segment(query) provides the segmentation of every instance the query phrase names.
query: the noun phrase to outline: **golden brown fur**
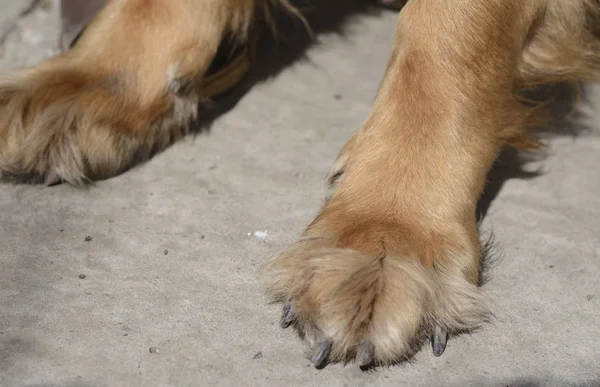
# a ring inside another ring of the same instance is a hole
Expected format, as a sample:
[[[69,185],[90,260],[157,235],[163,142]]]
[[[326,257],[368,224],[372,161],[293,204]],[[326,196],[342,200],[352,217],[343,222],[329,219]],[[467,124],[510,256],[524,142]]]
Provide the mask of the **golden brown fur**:
[[[79,186],[93,180],[114,176],[138,161],[163,148],[187,133],[187,125],[195,116],[202,91],[193,85],[202,85],[202,79],[225,36],[232,36],[241,42],[246,41],[253,17],[259,8],[267,12],[270,0],[182,0],[165,2],[156,0],[129,0],[125,1],[111,1],[88,28],[74,48],[34,68],[2,77],[0,84],[0,176],[3,180],[45,182],[65,181]]]
[[[597,3],[579,1],[579,8],[553,1],[454,0],[449,8],[440,0],[409,1],[401,14],[393,54],[374,106],[364,125],[344,148],[332,173],[334,192],[300,241],[267,265],[266,278],[269,290],[277,300],[290,304],[296,326],[315,350],[313,360],[326,348],[329,361],[345,361],[357,357],[358,363],[392,363],[410,356],[423,335],[452,333],[476,328],[489,319],[485,298],[478,287],[482,251],[475,220],[475,205],[482,191],[486,175],[500,149],[508,144],[528,149],[537,146],[527,130],[539,122],[539,109],[521,105],[519,91],[533,84],[597,77],[598,42],[592,29],[581,28],[587,22],[597,26]],[[561,46],[569,49],[565,58]]]
[[[267,288],[275,300],[285,303],[282,326],[294,325],[308,342],[317,367],[329,361],[348,361],[356,357],[360,365],[393,363],[411,356],[423,338],[432,336],[436,354],[443,352],[446,334],[477,328],[490,317],[479,286],[481,247],[475,217],[475,206],[485,184],[486,175],[501,148],[508,145],[531,150],[538,144],[528,130],[540,123],[541,108],[524,102],[523,92],[540,84],[598,78],[600,59],[600,7],[597,0],[410,0],[401,12],[393,52],[371,114],[342,151],[331,174],[332,194],[319,214],[298,242],[267,264],[263,273]],[[233,35],[242,45],[249,39],[256,14],[269,15],[272,5],[295,11],[286,0],[112,0],[89,28],[75,48],[36,67],[0,80],[0,179],[17,181],[66,182],[79,186],[90,180],[113,176],[186,134],[187,126],[204,94],[204,76],[223,38]],[[403,2],[382,0],[391,6]]]

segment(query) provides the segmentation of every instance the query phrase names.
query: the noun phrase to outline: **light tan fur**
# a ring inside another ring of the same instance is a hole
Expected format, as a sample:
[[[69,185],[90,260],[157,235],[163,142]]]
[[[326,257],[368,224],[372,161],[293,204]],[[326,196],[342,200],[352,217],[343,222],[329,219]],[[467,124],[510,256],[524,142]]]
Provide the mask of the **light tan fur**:
[[[310,345],[316,365],[326,361],[348,361],[358,356],[361,364],[390,364],[410,357],[426,337],[444,332],[456,333],[476,328],[490,318],[485,297],[479,288],[482,250],[474,212],[492,163],[505,145],[534,150],[538,143],[529,131],[540,123],[544,106],[527,102],[523,93],[540,84],[598,78],[600,15],[598,0],[410,0],[401,11],[392,56],[370,115],[342,151],[331,174],[332,193],[319,214],[298,242],[268,263],[264,271],[265,286],[276,301],[285,302],[284,325],[293,324]],[[269,15],[271,5],[297,12],[287,0],[112,0],[91,25],[75,48],[53,59],[0,81],[0,179],[22,181],[65,181],[79,186],[90,180],[113,176],[186,134],[204,90],[204,76],[222,41],[232,35],[241,45],[249,39],[256,15]],[[382,0],[391,6],[402,2]]]

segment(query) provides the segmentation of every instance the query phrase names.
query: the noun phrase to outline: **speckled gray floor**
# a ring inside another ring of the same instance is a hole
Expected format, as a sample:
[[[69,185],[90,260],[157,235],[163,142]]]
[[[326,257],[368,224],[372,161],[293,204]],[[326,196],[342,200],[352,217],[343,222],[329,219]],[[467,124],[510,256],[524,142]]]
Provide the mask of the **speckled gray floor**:
[[[366,373],[353,366],[334,365],[317,372],[303,356],[303,347],[292,332],[278,329],[279,307],[268,304],[257,283],[257,271],[267,256],[295,239],[318,209],[325,194],[324,177],[340,147],[366,116],[387,61],[396,14],[387,11],[353,18],[346,24],[346,35],[322,34],[321,44],[309,50],[305,59],[293,63],[271,79],[254,87],[229,111],[216,120],[208,133],[187,139],[134,170],[84,191],[65,186],[0,186],[0,386],[324,385],[329,386],[393,385],[398,386],[600,386],[600,146],[598,114],[590,115],[591,131],[578,137],[557,137],[551,140],[548,159],[525,166],[531,171],[541,166],[543,173],[535,178],[508,178],[492,202],[482,228],[487,232],[494,231],[497,247],[504,255],[492,268],[490,282],[484,287],[492,299],[496,321],[478,332],[451,340],[444,356],[436,359],[425,348],[412,363]],[[18,20],[16,24],[0,49],[0,69],[34,63],[55,51],[58,29],[57,8],[37,9]],[[0,7],[0,26],[7,20],[8,10],[22,0],[5,0]],[[590,109],[600,112],[600,91],[589,88]],[[270,243],[248,233],[267,230]],[[509,167],[496,175],[511,175],[515,171]]]

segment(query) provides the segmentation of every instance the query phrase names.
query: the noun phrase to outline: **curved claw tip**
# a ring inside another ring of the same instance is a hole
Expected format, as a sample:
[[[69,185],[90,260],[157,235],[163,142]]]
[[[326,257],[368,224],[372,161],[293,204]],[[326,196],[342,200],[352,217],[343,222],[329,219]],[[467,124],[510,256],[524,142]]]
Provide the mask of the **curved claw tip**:
[[[371,342],[367,340],[361,343],[357,352],[356,360],[359,366],[362,367],[368,366],[372,364],[374,360],[375,354],[375,345]]]
[[[323,369],[327,363],[327,360],[331,351],[333,343],[330,339],[319,343],[315,347],[314,354],[311,360],[317,369]]]
[[[284,329],[289,327],[292,323],[294,318],[293,313],[292,307],[290,303],[289,303],[284,306],[280,322],[280,326]]]
[[[435,326],[431,339],[433,354],[437,357],[441,356],[444,352],[446,347],[448,336],[447,332],[439,326]]]

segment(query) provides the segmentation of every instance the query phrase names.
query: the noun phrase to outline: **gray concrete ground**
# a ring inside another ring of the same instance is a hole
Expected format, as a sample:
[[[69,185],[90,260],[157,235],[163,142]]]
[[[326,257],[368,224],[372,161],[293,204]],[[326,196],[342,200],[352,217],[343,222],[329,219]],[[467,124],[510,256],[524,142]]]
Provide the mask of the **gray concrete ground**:
[[[480,331],[451,340],[444,356],[435,359],[426,347],[411,363],[366,373],[353,366],[333,365],[317,372],[303,355],[303,346],[292,332],[278,329],[279,307],[268,304],[257,282],[257,271],[267,256],[293,241],[315,214],[325,194],[323,178],[340,147],[365,118],[387,60],[396,14],[387,12],[353,18],[346,26],[347,35],[328,34],[302,59],[268,81],[256,86],[231,110],[217,119],[209,132],[180,142],[149,162],[125,174],[82,191],[66,186],[0,186],[0,386],[318,385],[337,386],[600,386],[600,144],[595,113],[588,120],[593,130],[578,137],[560,136],[549,141],[549,158],[526,166],[529,171],[544,166],[539,177],[507,179],[492,202],[483,224],[484,232],[494,231],[498,250],[504,253],[491,270],[491,279],[485,287],[497,319]],[[56,8],[38,9],[21,18],[2,46],[0,64],[2,70],[38,61],[56,50],[58,27]],[[589,109],[599,111],[600,92],[591,87]],[[518,171],[510,166],[496,171],[495,175],[513,176]],[[268,243],[248,233],[268,230]],[[20,0],[5,0],[3,4],[21,4]]]

